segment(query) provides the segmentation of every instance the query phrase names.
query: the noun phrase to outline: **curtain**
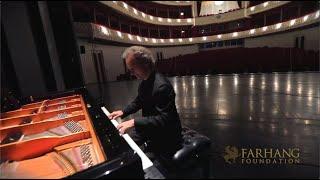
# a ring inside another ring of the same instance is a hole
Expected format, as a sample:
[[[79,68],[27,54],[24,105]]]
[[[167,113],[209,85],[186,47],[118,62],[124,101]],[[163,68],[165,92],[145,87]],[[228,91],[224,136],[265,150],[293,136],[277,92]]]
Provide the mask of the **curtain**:
[[[222,13],[227,12],[234,9],[239,9],[239,6],[237,1],[202,1],[201,4],[200,16],[210,15],[214,14],[218,14]]]

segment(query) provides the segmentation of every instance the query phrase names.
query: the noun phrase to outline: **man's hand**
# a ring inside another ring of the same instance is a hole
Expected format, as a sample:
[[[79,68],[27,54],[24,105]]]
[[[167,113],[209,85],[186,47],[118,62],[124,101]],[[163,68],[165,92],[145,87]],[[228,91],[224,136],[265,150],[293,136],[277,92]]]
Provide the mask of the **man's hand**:
[[[123,115],[123,111],[119,110],[117,111],[115,111],[108,115],[108,118],[111,119],[115,119]]]
[[[117,127],[118,131],[119,129],[120,134],[125,134],[128,129],[134,127],[134,119],[133,119],[120,123]]]

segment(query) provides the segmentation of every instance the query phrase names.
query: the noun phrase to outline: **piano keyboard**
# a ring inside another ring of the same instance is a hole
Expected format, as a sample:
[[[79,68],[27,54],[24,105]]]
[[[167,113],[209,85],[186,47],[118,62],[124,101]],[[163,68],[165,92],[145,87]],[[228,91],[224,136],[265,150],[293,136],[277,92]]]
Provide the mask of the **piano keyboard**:
[[[153,166],[153,164],[152,162],[146,155],[133,140],[128,134],[123,134],[122,136],[129,145],[140,157],[142,161],[143,170],[144,170],[152,166]],[[105,107],[101,107],[102,111],[108,116],[110,113]],[[120,124],[114,119],[111,120],[111,121],[114,126],[116,127]]]

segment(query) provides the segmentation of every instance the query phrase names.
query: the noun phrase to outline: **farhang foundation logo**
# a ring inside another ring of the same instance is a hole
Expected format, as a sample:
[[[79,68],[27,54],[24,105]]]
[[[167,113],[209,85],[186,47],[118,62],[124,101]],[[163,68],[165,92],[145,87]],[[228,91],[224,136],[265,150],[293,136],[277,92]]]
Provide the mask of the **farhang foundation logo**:
[[[267,164],[265,165],[272,164],[297,164],[301,163],[300,160],[300,149],[298,148],[285,148],[281,149],[275,148],[238,148],[234,146],[227,146],[226,145],[224,154],[222,155],[226,163],[231,164]]]

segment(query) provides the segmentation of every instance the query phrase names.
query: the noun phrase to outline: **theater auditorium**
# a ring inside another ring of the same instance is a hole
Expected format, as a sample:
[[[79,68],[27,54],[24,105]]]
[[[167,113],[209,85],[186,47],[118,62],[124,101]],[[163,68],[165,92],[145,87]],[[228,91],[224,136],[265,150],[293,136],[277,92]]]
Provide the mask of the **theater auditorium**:
[[[265,178],[280,179],[297,178],[318,179],[320,166],[320,76],[319,39],[320,1],[23,1],[1,1],[1,105],[0,128],[0,177],[12,179],[109,178],[169,179],[173,178],[192,179],[208,178],[213,179]]]

